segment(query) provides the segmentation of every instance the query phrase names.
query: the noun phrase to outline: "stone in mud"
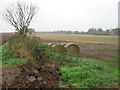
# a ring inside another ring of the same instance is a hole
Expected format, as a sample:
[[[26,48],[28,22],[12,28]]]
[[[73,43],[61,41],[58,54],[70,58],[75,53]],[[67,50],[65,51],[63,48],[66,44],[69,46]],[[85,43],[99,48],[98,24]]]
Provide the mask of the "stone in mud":
[[[30,76],[26,78],[30,81],[28,82],[33,82],[37,79],[33,76]]]

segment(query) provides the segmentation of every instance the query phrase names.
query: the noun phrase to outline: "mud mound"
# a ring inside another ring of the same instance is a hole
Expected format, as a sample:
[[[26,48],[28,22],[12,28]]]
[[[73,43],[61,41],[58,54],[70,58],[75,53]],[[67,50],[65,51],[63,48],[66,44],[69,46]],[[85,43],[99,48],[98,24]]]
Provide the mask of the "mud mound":
[[[8,87],[11,83],[13,83],[15,79],[15,77],[20,76],[21,72],[19,67],[15,67],[17,68],[14,68],[10,69],[12,68],[5,70],[2,74],[2,84],[6,85],[7,83]]]
[[[8,70],[3,72],[3,88],[41,88],[39,87],[45,88],[43,87],[48,88],[57,88],[57,85],[60,80],[61,82],[61,73],[59,72],[59,68],[60,66],[59,65],[51,64],[45,64],[45,65],[39,68],[36,68],[30,65],[19,67],[13,69],[12,69],[8,69]],[[15,73],[16,70],[18,71]],[[15,71],[11,71],[13,70],[14,70]],[[15,70],[14,69],[17,69]]]

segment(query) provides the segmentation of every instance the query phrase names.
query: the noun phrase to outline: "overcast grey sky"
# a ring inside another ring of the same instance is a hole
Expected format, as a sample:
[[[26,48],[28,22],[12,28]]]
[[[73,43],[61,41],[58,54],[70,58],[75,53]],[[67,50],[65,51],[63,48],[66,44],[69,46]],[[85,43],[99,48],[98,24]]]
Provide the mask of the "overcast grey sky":
[[[98,28],[100,27],[104,29],[111,28],[116,28],[118,25],[118,1],[120,0],[20,0],[28,3],[32,3],[38,6],[39,6],[39,11],[32,22],[31,23],[30,27],[33,28],[35,28],[36,31],[46,31],[63,30],[71,30],[86,31],[90,28],[93,27]],[[5,32],[15,31],[14,30],[14,28],[9,25],[1,16],[0,18],[0,31]],[[11,4],[17,2],[17,0],[0,0],[0,12],[1,14],[4,10],[6,8]]]

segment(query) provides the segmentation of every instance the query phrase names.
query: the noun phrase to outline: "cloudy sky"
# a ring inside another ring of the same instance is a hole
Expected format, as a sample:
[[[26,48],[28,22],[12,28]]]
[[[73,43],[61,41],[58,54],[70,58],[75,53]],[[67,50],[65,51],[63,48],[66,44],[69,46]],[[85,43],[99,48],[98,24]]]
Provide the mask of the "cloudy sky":
[[[70,30],[87,31],[90,27],[100,28],[100,27],[104,29],[110,28],[114,28],[118,26],[118,1],[120,0],[20,0],[28,3],[32,3],[38,6],[39,7],[39,11],[32,22],[31,23],[30,27],[33,28],[35,28],[36,31],[46,31],[63,30]],[[9,25],[3,18],[0,14],[0,33],[1,32],[9,32],[13,31],[14,33],[14,28]],[[17,2],[17,0],[0,0],[0,13],[1,15],[5,9],[6,8],[11,4]]]

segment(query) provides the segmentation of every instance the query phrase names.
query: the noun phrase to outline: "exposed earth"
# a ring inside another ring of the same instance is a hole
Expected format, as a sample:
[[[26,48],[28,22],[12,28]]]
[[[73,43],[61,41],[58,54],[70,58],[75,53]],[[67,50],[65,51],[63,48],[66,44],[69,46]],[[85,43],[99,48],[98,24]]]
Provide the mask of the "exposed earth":
[[[3,78],[2,76],[3,80],[3,88],[42,88],[40,87],[45,88],[56,88],[59,86],[57,85],[60,80],[61,82],[61,73],[59,72],[59,68],[60,66],[58,65],[45,63],[44,65],[38,68],[36,68],[30,65],[22,66],[18,66],[15,68],[10,68],[5,70],[2,74]]]

